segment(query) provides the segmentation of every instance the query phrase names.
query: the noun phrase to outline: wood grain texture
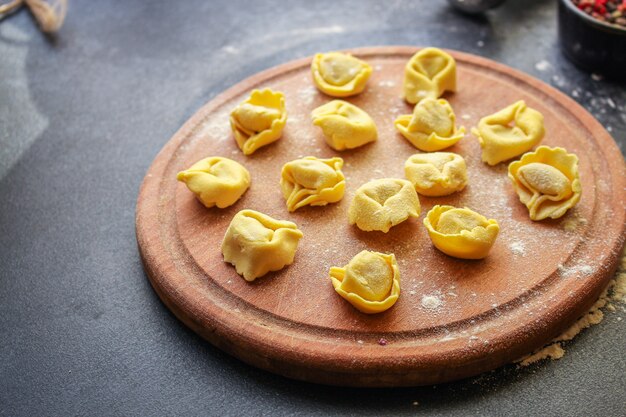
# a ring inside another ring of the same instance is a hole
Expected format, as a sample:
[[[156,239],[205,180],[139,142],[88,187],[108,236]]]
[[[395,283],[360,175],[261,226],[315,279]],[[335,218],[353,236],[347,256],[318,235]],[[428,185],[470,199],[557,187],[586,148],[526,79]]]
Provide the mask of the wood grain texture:
[[[136,218],[137,240],[146,272],[157,294],[180,320],[219,348],[255,366],[293,378],[334,385],[385,386],[433,384],[474,375],[508,363],[549,341],[588,309],[613,275],[624,240],[626,193],[626,169],[619,148],[599,123],[573,100],[536,79],[494,61],[449,50],[458,62],[458,93],[445,95],[455,110],[459,124],[474,127],[480,118],[521,99],[544,115],[547,134],[542,145],[561,146],[578,155],[583,192],[580,204],[561,219],[533,223],[510,185],[505,164],[490,167],[481,162],[479,142],[469,134],[450,150],[466,157],[470,184],[463,192],[440,198],[421,197],[422,215],[393,228],[389,233],[363,232],[347,224],[347,209],[356,188],[372,178],[403,177],[404,160],[417,151],[393,129],[395,116],[412,111],[402,98],[403,67],[417,47],[376,47],[351,51],[375,68],[365,92],[347,100],[367,111],[378,125],[379,141],[352,151],[335,152],[325,144],[321,131],[310,124],[310,110],[332,99],[317,91],[310,80],[309,58],[291,62],[252,76],[224,92],[200,109],[161,150],[146,175],[138,198]],[[220,242],[233,215],[246,207],[296,223],[304,233],[293,265],[249,283],[238,276],[232,266],[223,262]],[[387,313],[370,316],[358,312],[335,293],[328,277],[329,266],[343,266],[362,249],[396,253],[402,275],[400,300]],[[483,261],[463,261],[446,256],[433,247],[422,223],[423,215],[435,204],[466,206],[500,222],[501,233],[489,256]],[[342,202],[324,207],[307,207],[289,214],[278,184],[283,163],[307,155],[322,157],[340,156],[345,159],[346,194]],[[246,158],[238,149],[228,126],[228,113],[254,88],[270,87],[285,93],[289,118],[282,139]],[[224,156],[242,163],[252,174],[252,187],[237,204],[223,210],[204,208],[175,176],[177,172],[206,156]],[[433,308],[423,297],[435,297],[440,304]]]

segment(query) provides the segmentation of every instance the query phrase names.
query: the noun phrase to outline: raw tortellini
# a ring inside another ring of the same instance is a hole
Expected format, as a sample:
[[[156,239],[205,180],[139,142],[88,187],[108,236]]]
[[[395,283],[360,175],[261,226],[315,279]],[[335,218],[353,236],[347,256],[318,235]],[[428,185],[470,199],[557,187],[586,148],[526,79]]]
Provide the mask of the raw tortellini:
[[[467,208],[456,208],[452,206],[445,206],[435,205],[427,214],[424,220],[424,224],[435,247],[446,254],[455,257],[465,259],[481,259],[487,256],[499,233],[499,226],[496,220],[486,218],[478,213]]]
[[[421,99],[429,98],[435,99],[439,97],[446,91],[454,92],[456,89],[456,64],[454,58],[442,50],[435,48],[425,48],[416,53],[405,66],[404,93],[406,101],[412,104],[418,103]]]
[[[521,100],[491,115],[485,117],[480,120],[477,128],[472,128],[472,133],[478,137],[482,150],[482,160],[491,166],[500,162],[508,160],[526,152],[539,143],[542,139],[545,133],[542,113],[526,106],[525,101]]]
[[[279,92],[275,92],[270,89],[253,90],[248,98],[237,106],[230,114],[230,123],[236,142],[245,155],[249,155],[253,153],[258,149],[275,141],[280,138],[287,119],[284,96]]]
[[[280,185],[289,211],[292,212],[305,205],[320,206],[340,201],[343,197],[345,188],[345,178],[341,170],[343,159],[336,157],[329,159],[319,159],[315,157],[306,157],[286,163],[282,169]]]
[[[336,267],[330,267],[330,275],[333,286],[336,292],[361,312],[370,314],[383,312],[393,306],[400,295],[400,274],[396,259],[393,254],[384,254],[376,252],[362,251],[353,258],[344,268]]]
[[[346,97],[358,94],[363,91],[368,80],[372,72],[371,66],[365,62],[354,57],[352,55],[338,52],[323,53],[315,54],[311,67],[314,83],[321,91],[331,96],[338,97]]]
[[[321,127],[325,137],[326,141],[330,147],[336,150],[352,149],[373,141],[377,140],[377,129],[375,123],[367,113],[356,106],[341,100],[334,100],[317,108],[312,111],[312,120],[314,125]]]
[[[304,235],[293,222],[277,220],[262,213],[251,210],[242,210],[234,216],[226,232],[221,248],[225,261],[234,265],[238,274],[242,275],[246,281],[253,281],[271,271],[276,271],[293,262],[298,243]]]
[[[528,209],[531,220],[542,220],[549,217],[555,219],[564,215],[567,210],[575,206],[580,200],[582,189],[579,177],[577,156],[573,154],[568,154],[564,148],[552,148],[541,146],[534,152],[524,154],[520,160],[509,164],[508,174],[521,201]]]
[[[415,107],[412,115],[401,115],[395,120],[394,124],[399,131],[412,145],[421,150],[427,152],[437,151],[452,146],[464,137],[465,131],[464,127],[455,127],[456,117],[449,103],[443,99],[438,99],[428,98],[419,102]]]
[[[235,203],[246,191],[250,184],[250,174],[243,166],[236,162],[227,158],[219,157],[208,157],[197,162],[188,169],[180,172],[176,175],[178,180],[185,183],[191,192],[196,194],[197,198],[208,208],[215,206],[219,208],[225,208]]]
[[[408,180],[385,178],[370,181],[358,188],[349,208],[349,224],[356,224],[358,228],[364,231],[380,231],[387,233],[390,228],[405,221],[410,217],[418,217],[420,213],[420,203],[414,187]]]
[[[464,158],[457,154],[446,152],[437,152],[411,155],[405,164],[405,174],[407,178],[415,187],[416,191],[420,194],[433,197],[449,195],[457,191],[461,191],[467,184],[467,170]]]

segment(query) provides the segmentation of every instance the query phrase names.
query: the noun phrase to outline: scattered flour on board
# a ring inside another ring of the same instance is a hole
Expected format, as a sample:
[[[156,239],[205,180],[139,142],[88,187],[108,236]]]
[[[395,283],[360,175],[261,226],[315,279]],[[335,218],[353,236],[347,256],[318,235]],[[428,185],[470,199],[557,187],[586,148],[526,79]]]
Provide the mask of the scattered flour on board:
[[[232,135],[229,120],[229,113],[223,111],[213,115],[208,119],[202,123],[197,136],[204,137],[209,137],[214,142],[222,142],[228,140],[232,140]]]
[[[424,295],[421,300],[421,303],[422,307],[431,310],[438,309],[443,303],[443,302],[440,298],[435,295]]]
[[[536,362],[546,359],[556,360],[564,357],[565,351],[561,343],[567,341],[571,340],[583,330],[602,321],[605,316],[601,308],[606,308],[611,311],[616,311],[617,309],[614,303],[619,303],[622,311],[626,311],[625,303],[626,305],[626,248],[623,249],[621,262],[616,275],[609,283],[607,287],[593,306],[567,330],[557,337],[548,345],[515,361],[520,366],[524,367]]]
[[[593,274],[595,270],[592,266],[584,264],[578,264],[571,267],[566,267],[561,264],[558,266],[558,270],[562,277],[583,276],[589,276]]]
[[[395,106],[390,109],[389,112],[394,116],[404,113],[404,108],[399,106]]]
[[[299,99],[303,101],[306,104],[311,104],[315,99],[318,94],[318,93],[317,89],[313,86],[308,86],[298,91],[298,95]]]
[[[586,218],[582,217],[575,211],[571,215],[561,222],[561,225],[564,230],[568,232],[575,232],[578,228],[587,224]]]
[[[397,84],[394,81],[390,80],[384,80],[382,81],[381,81],[377,84],[381,87],[393,87]]]
[[[520,241],[513,241],[509,246],[510,249],[513,254],[521,256],[525,256],[526,252],[524,243]]]

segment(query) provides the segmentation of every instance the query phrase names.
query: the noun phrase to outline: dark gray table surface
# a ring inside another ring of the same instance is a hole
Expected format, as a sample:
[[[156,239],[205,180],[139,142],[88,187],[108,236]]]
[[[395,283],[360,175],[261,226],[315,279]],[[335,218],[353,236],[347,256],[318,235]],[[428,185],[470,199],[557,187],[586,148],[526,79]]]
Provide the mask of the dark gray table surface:
[[[250,367],[209,345],[180,323],[159,301],[142,271],[134,233],[134,211],[139,185],[153,158],[176,130],[204,103],[229,86],[261,70],[320,51],[371,45],[429,45],[451,48],[489,57],[538,77],[576,99],[609,129],[624,151],[626,144],[626,88],[577,70],[560,55],[556,30],[556,2],[509,0],[504,6],[477,19],[456,14],[442,1],[293,1],[289,2],[189,1],[73,1],[65,26],[55,39],[42,36],[25,10],[0,22],[0,414],[9,416],[60,415],[400,415],[421,413],[431,415],[468,415],[617,416],[626,414],[624,311],[607,312],[605,320],[566,345],[565,358],[522,369],[509,366],[469,380],[432,387],[393,389],[350,389],[321,386],[288,380]]]

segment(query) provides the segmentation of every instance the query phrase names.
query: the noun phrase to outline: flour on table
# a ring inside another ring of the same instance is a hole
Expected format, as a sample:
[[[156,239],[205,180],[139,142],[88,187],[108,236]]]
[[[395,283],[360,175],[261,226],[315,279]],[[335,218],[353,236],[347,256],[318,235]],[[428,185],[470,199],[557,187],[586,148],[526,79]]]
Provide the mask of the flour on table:
[[[545,359],[549,359],[556,360],[562,358],[565,354],[565,350],[562,348],[560,343],[554,343],[550,345],[531,355],[525,357],[519,361],[520,366],[524,367],[541,360]]]
[[[544,71],[548,70],[551,66],[551,65],[548,61],[544,60],[541,60],[535,64],[535,68],[539,71]]]
[[[606,102],[611,108],[615,109],[616,107],[616,106],[613,100],[609,97],[607,97]]]
[[[552,79],[555,85],[562,88],[565,87],[566,83],[566,81],[557,75],[553,75]]]
[[[602,293],[594,305],[568,329],[556,338],[548,345],[538,350],[515,361],[513,361],[524,367],[536,362],[546,359],[550,359],[554,360],[562,358],[566,352],[561,343],[567,341],[571,340],[583,330],[602,321],[604,317],[603,308],[606,308],[612,311],[617,309],[611,302],[622,303],[622,310],[626,311],[623,305],[626,304],[626,248],[624,248],[619,269],[614,279],[610,281],[607,287]]]
[[[236,55],[240,53],[240,49],[232,45],[224,45],[226,46],[222,47],[222,51],[229,54]]]

